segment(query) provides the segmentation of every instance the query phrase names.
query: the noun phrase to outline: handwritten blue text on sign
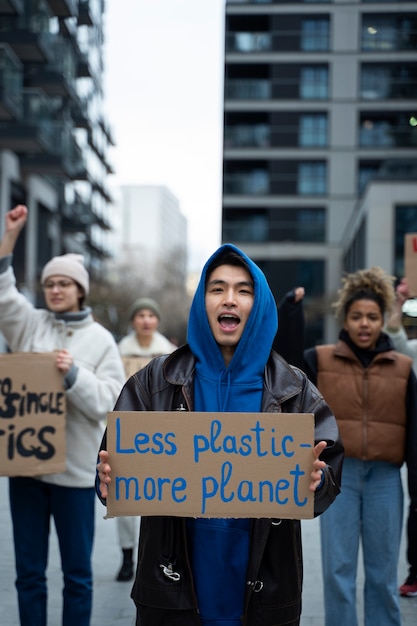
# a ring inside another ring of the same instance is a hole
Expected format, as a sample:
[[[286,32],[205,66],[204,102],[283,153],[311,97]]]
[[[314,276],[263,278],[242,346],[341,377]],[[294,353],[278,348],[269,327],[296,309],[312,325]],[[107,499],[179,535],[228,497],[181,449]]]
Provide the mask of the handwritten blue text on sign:
[[[312,517],[312,495],[309,489],[312,456],[314,417],[310,414],[233,413],[136,412],[113,412],[108,415],[108,447],[112,472],[112,480],[108,504],[108,515],[174,515],[212,517],[279,517],[302,518]]]

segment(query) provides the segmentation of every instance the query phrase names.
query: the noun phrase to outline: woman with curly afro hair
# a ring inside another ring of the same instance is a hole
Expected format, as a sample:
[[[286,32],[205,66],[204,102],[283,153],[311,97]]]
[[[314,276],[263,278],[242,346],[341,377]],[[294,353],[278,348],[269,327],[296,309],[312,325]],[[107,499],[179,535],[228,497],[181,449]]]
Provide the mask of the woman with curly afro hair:
[[[334,504],[321,517],[321,542],[326,626],[357,626],[356,585],[359,545],[362,547],[365,580],[364,589],[364,626],[400,626],[401,620],[397,582],[397,572],[403,517],[403,494],[400,470],[403,463],[407,463],[410,498],[417,494],[417,383],[410,358],[395,351],[389,337],[383,332],[384,320],[395,302],[393,279],[380,268],[374,267],[346,275],[334,306],[342,327],[337,344],[317,346],[305,351],[305,370],[334,411],[345,449],[341,493]]]

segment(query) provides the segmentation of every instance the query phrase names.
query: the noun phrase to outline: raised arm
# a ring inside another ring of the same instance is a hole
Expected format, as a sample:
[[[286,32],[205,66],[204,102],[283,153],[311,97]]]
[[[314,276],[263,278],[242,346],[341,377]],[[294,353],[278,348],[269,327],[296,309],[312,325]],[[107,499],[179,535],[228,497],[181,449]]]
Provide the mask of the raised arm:
[[[3,257],[12,254],[18,238],[21,231],[26,224],[28,211],[26,205],[18,205],[6,214],[5,219],[5,230],[2,238],[0,242],[0,257]]]
[[[388,319],[386,326],[388,331],[396,331],[402,327],[402,309],[404,304],[406,300],[410,297],[408,284],[406,279],[402,278],[396,289],[396,301]]]

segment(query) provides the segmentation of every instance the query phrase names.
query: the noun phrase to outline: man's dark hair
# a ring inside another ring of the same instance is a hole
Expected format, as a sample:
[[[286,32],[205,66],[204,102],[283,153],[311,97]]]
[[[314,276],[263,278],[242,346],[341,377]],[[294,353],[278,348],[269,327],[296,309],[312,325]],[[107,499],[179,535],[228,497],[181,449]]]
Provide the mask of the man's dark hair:
[[[247,272],[251,275],[250,267],[245,258],[244,258],[238,253],[234,250],[226,249],[217,256],[207,268],[206,277],[206,285],[211,274],[214,270],[220,266],[224,265],[228,265],[240,267],[244,268]]]

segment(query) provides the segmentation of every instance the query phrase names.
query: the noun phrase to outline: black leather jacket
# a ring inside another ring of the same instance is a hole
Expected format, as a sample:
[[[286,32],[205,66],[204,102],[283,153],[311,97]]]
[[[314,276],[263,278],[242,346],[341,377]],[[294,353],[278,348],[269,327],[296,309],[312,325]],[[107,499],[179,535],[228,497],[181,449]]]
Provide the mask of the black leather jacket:
[[[185,518],[167,517],[142,517],[141,522],[137,573],[131,596],[137,607],[137,626],[200,626],[197,602],[193,586],[193,579],[188,557]],[[301,528],[298,520],[263,519],[251,520],[251,538],[244,612],[241,623],[247,626],[261,626],[298,625],[301,611],[302,568]],[[333,502],[339,491],[343,454],[343,448],[334,416],[318,391],[301,371],[288,365],[279,355],[272,351],[265,372],[265,383],[262,402],[262,412],[315,413],[315,441],[326,440],[329,444],[321,456],[327,463],[323,485],[315,494],[315,515],[322,513]],[[127,411],[193,410],[193,386],[194,358],[186,344],[167,357],[158,357],[126,382],[114,410]],[[102,450],[107,445],[104,436]]]

